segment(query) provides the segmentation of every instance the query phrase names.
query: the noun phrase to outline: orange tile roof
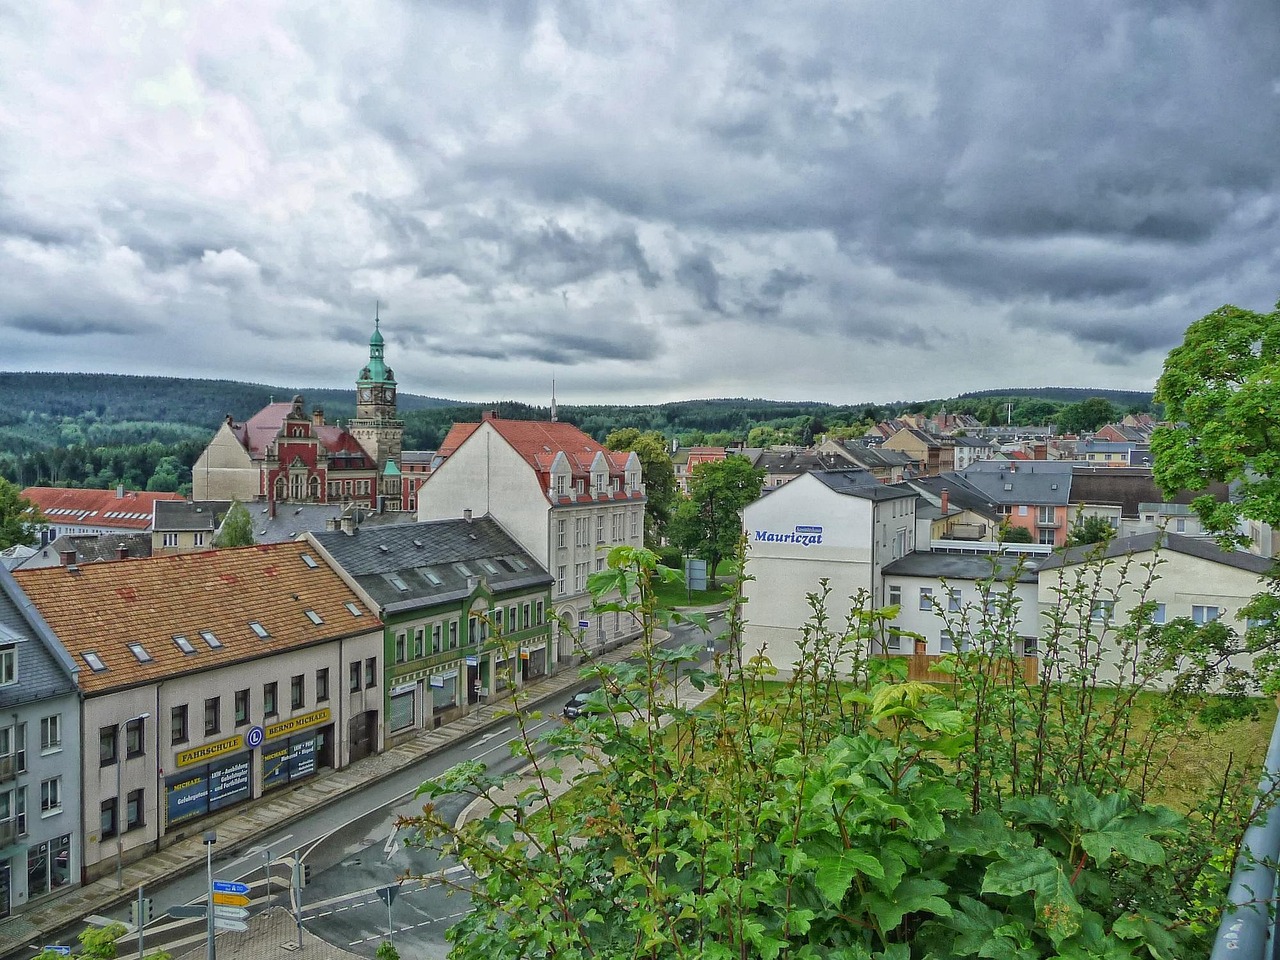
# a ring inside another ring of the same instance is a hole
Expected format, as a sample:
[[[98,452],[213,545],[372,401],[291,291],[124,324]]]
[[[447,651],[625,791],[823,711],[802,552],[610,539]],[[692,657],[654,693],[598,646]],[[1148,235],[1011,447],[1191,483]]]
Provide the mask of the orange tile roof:
[[[65,524],[112,528],[131,531],[143,531],[151,529],[153,506],[156,500],[184,500],[180,494],[150,492],[126,491],[122,497],[117,496],[116,490],[77,489],[48,487],[26,487],[21,494],[38,507],[47,520],[54,525]]]
[[[436,455],[443,458],[452,454],[480,425],[479,423],[454,423],[441,443]]]
[[[80,688],[91,694],[262,657],[381,628],[381,621],[306,543],[291,542],[84,566],[75,571],[60,567],[15,572],[15,578],[79,666]],[[93,652],[108,669],[95,672],[85,655]],[[139,644],[152,659],[141,663],[128,645]],[[271,636],[265,640],[255,634],[249,622],[258,621]],[[184,636],[196,652],[183,653],[174,637]],[[210,631],[223,646],[212,649],[201,632]],[[316,625],[305,611],[312,610],[323,622]],[[346,604],[354,603],[362,616],[354,616]],[[316,560],[314,568],[305,561],[304,554]]]

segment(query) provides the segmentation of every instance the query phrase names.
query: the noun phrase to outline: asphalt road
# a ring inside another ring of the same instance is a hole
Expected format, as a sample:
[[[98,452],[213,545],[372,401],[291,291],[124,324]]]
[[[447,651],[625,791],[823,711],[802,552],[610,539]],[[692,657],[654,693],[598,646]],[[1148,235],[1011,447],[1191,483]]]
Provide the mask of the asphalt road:
[[[311,868],[311,883],[302,891],[302,920],[306,929],[336,946],[370,958],[388,933],[388,907],[376,892],[391,885],[398,888],[389,913],[396,945],[403,956],[433,958],[446,956],[445,931],[469,908],[465,893],[450,895],[443,885],[401,880],[407,876],[427,876],[443,870],[450,879],[465,883],[464,867],[440,859],[434,851],[408,846],[395,827],[396,819],[421,813],[421,801],[413,797],[418,786],[464,760],[483,760],[495,774],[518,769],[522,761],[511,756],[511,744],[519,736],[514,720],[495,729],[466,739],[383,780],[374,782],[358,794],[335,802],[273,834],[264,836],[256,846],[237,856],[219,857],[214,844],[213,876],[226,880],[239,880],[252,886],[251,914],[272,905],[291,905],[287,883],[291,859],[300,856]],[[145,893],[155,902],[157,917],[173,905],[204,903],[207,887],[203,870]],[[146,929],[148,949],[168,944],[171,950],[201,938],[204,920],[158,922]],[[676,626],[664,647],[703,642],[704,632],[691,625]],[[560,722],[560,700],[546,705],[546,718],[529,723],[526,735],[533,737]],[[436,806],[445,816],[456,817],[470,800],[453,794],[437,801]],[[55,942],[73,942],[82,925],[63,932]],[[112,919],[128,920],[128,906],[111,914]],[[587,683],[565,690],[563,700]],[[269,863],[271,890],[267,897]]]

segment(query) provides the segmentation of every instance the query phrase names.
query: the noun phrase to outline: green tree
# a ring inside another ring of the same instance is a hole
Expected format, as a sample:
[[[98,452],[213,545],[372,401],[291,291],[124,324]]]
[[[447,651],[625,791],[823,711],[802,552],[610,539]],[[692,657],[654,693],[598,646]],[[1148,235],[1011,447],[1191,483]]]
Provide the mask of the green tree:
[[[1094,515],[1079,518],[1070,526],[1066,543],[1068,547],[1109,542],[1115,535],[1115,528],[1103,517]]]
[[[252,526],[252,520],[246,507],[238,501],[233,502],[214,541],[215,546],[221,548],[239,547],[253,545],[255,541]]]
[[[40,527],[45,523],[45,519],[36,507],[26,498],[22,496],[20,487],[0,477],[0,550],[16,545],[32,545],[38,540]]]
[[[675,478],[674,469],[666,439],[657,431],[642,432],[636,428],[624,428],[610,433],[603,443],[608,450],[635,452],[640,460],[646,493],[645,522],[645,545],[655,549],[660,545],[679,493]]]
[[[1234,496],[1224,503],[1209,495],[1198,496],[1192,505],[1206,529],[1229,541],[1240,542],[1237,529],[1241,520],[1256,520],[1280,527],[1280,306],[1272,313],[1258,313],[1226,305],[1190,325],[1181,344],[1170,352],[1157,385],[1155,400],[1163,405],[1169,425],[1156,429],[1151,441],[1155,479],[1168,498],[1183,490],[1202,491],[1214,480],[1233,485]]]
[[[700,463],[692,470],[689,481],[690,499],[700,517],[702,537],[693,552],[709,564],[709,589],[716,589],[716,569],[722,558],[734,556],[742,533],[741,512],[748,504],[759,498],[766,473],[753,467],[745,457],[730,455],[723,460]]]
[[[176,457],[166,456],[159,461],[146,486],[146,491],[157,492],[177,492],[180,485],[180,474],[182,467]]]
[[[125,924],[113,922],[101,927],[88,927],[78,936],[79,949],[74,952],[73,956],[82,960],[115,960],[119,955],[118,940],[128,932]],[[61,960],[61,954],[46,949],[36,954],[32,960]],[[164,950],[147,951],[146,960],[171,960],[172,955]]]
[[[1113,403],[1103,397],[1092,397],[1063,407],[1058,413],[1056,423],[1058,430],[1067,433],[1079,433],[1093,431],[1108,423],[1118,420],[1121,415]]]
[[[1015,544],[1020,543],[1029,544],[1034,542],[1034,538],[1031,532],[1028,528],[1007,523],[1002,525],[1000,538],[1003,542]]]

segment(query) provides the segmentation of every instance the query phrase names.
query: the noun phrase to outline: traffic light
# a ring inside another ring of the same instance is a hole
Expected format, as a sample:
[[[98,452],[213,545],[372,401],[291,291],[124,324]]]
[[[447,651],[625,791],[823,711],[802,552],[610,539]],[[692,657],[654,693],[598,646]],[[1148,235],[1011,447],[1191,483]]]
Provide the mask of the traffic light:
[[[305,887],[310,885],[311,881],[311,865],[304,863],[302,866],[302,886]]]
[[[311,865],[304,863],[296,863],[294,870],[294,882],[297,888],[301,889],[309,885],[311,881]]]
[[[130,918],[132,925],[136,928],[150,924],[154,919],[153,899],[149,898],[141,898],[141,900],[135,900],[131,902],[130,911]],[[139,908],[141,908],[141,920],[139,916]]]

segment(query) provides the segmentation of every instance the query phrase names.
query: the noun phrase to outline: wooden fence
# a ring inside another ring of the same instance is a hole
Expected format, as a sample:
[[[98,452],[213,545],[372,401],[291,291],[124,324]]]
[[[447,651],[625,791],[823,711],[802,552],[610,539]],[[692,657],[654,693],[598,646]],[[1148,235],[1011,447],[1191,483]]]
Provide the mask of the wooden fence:
[[[946,655],[912,654],[877,654],[877,656],[900,657],[906,660],[908,665],[908,680],[944,684],[954,683],[954,677],[949,673],[936,670],[935,666]],[[1029,685],[1039,685],[1039,658],[1034,656],[986,661],[989,670],[1002,676],[1014,676],[1020,671],[1024,682]]]

